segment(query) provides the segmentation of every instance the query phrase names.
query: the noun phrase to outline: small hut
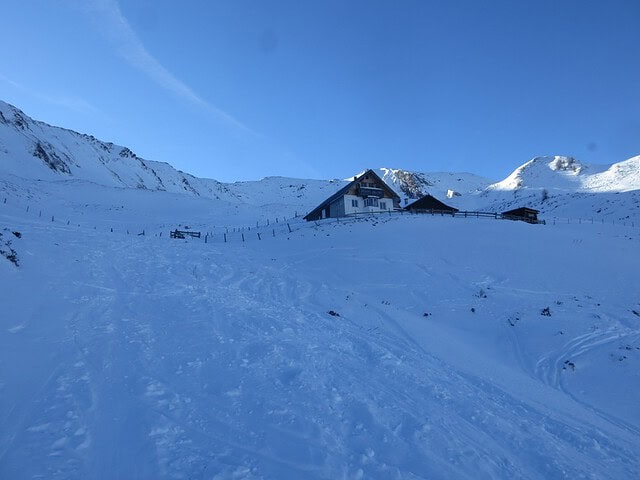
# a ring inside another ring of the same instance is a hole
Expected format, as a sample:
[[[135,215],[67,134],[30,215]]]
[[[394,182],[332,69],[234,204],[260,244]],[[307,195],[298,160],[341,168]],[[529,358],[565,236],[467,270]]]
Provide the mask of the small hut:
[[[428,194],[410,204],[405,207],[405,210],[417,212],[421,212],[450,213],[448,214],[454,213],[458,211],[458,209],[445,204],[431,195]]]
[[[507,219],[519,221],[524,221],[528,223],[538,223],[538,216],[539,211],[537,210],[526,207],[521,207],[519,208],[503,212],[502,213],[502,217]]]

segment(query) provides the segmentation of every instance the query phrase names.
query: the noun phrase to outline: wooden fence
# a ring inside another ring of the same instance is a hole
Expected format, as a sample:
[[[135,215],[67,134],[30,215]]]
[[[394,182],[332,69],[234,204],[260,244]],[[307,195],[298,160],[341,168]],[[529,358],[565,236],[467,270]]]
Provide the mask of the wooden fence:
[[[507,215],[491,212],[469,211],[458,211],[427,209],[415,209],[411,210],[391,210],[376,212],[361,212],[349,214],[344,217],[336,217],[322,220],[332,220],[343,221],[350,218],[358,218],[372,216],[401,215],[427,215],[448,217],[469,218],[488,218],[500,220],[505,220],[522,221],[533,224],[546,224],[546,220],[535,220],[517,216]]]

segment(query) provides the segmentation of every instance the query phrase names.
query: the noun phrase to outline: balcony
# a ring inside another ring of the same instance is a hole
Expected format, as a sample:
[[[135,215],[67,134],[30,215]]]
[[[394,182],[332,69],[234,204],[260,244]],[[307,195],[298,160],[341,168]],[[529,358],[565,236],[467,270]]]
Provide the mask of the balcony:
[[[384,197],[384,191],[382,188],[368,187],[359,186],[357,194],[361,197],[365,198],[370,197],[380,198]]]

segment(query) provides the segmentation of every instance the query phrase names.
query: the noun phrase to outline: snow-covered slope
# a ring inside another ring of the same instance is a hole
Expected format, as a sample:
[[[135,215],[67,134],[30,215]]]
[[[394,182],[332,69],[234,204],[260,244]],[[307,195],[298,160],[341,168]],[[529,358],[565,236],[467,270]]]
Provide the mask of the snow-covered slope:
[[[81,134],[33,120],[16,108],[0,101],[0,173],[4,176],[11,175],[23,178],[56,181],[67,179],[81,180],[107,186],[146,189],[181,193],[185,192],[216,198],[229,198],[229,193],[223,186],[212,180],[202,180],[174,169],[166,163],[148,161],[140,158],[128,148],[101,141],[91,136]]]
[[[175,208],[163,210],[164,219],[185,220],[197,197],[123,188],[137,200],[115,214],[102,206],[101,189],[86,209],[93,224],[64,221],[78,212],[61,200],[55,220],[11,202],[0,203],[0,249],[10,240],[20,266],[0,257],[0,478],[97,479],[127,478],[348,479],[496,479],[637,478],[640,474],[640,287],[639,228],[607,225],[529,225],[518,222],[423,216],[380,216],[348,222],[291,223],[293,233],[283,230],[232,242],[169,239],[161,222],[149,226],[146,235],[126,235],[126,228],[147,219],[143,198],[170,198]]]
[[[599,166],[584,164],[571,157],[537,157],[519,167],[505,179],[489,186],[470,198],[452,199],[453,205],[467,208],[471,205],[487,211],[502,211],[522,206],[539,209],[546,218],[581,219],[600,221],[640,222],[640,156],[610,165]]]
[[[23,179],[39,181],[39,190],[59,190],[55,183],[78,185],[85,182],[95,185],[116,188],[113,196],[118,197],[124,189],[136,189],[149,191],[175,193],[201,197],[217,201],[209,207],[225,209],[231,204],[241,209],[251,206],[271,206],[272,216],[292,214],[299,210],[301,214],[319,203],[341,185],[340,181],[306,180],[272,177],[260,181],[225,184],[215,180],[198,178],[178,170],[166,163],[146,160],[139,157],[128,148],[101,141],[95,138],[33,120],[15,107],[0,101],[0,178],[8,190],[16,190],[8,185],[23,185]],[[92,201],[88,194],[84,201]],[[81,198],[74,194],[70,194],[75,199]]]

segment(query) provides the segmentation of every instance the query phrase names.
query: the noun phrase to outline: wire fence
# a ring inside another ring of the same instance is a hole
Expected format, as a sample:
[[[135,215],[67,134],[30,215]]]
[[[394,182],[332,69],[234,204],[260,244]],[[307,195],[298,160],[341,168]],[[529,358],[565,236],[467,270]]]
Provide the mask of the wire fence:
[[[51,206],[43,206],[38,203],[32,203],[22,202],[18,199],[4,196],[0,202],[0,214],[10,214],[14,217],[29,221],[33,221],[58,227],[74,228],[83,231],[91,230],[99,233],[121,235],[142,236],[193,241],[200,241],[206,243],[234,243],[268,239],[289,234],[306,223],[296,214],[290,217],[282,216],[257,220],[255,224],[240,226],[227,226],[196,224],[188,226],[183,223],[136,223],[126,219],[119,220],[96,219],[96,215],[90,215],[73,210],[65,211],[65,215],[58,215]],[[171,234],[177,231],[183,232],[183,235],[176,236]]]
[[[148,236],[178,240],[216,244],[241,243],[266,240],[286,236],[307,229],[318,229],[325,225],[399,218],[403,216],[426,217],[446,217],[470,219],[523,220],[532,223],[551,225],[576,224],[590,224],[615,225],[635,228],[640,227],[640,223],[632,219],[549,217],[542,220],[529,220],[492,212],[468,211],[417,210],[409,211],[404,210],[356,213],[343,217],[322,219],[308,222],[296,214],[291,217],[276,217],[257,222],[253,225],[237,226],[216,226],[196,225],[192,227],[166,223],[133,225],[129,222],[108,222],[103,219],[100,223],[90,221],[87,216],[80,219],[58,216],[49,208],[4,197],[0,204],[5,213],[12,212],[14,216],[55,225],[118,235]],[[176,236],[175,232],[183,232]]]

